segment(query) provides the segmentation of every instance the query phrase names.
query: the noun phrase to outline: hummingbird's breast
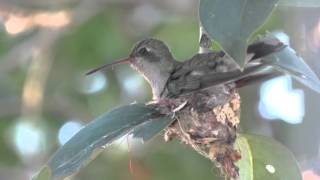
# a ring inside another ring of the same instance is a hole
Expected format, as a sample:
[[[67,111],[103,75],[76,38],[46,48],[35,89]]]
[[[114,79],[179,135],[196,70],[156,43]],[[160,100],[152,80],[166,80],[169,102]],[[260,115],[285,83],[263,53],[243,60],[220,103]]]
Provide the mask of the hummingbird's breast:
[[[142,75],[146,81],[150,84],[152,91],[153,96],[153,100],[159,100],[163,91],[164,91],[167,82],[170,76],[170,72],[164,70],[160,68],[161,67],[157,65],[152,63],[144,62],[146,63],[142,63],[132,64],[132,67]]]

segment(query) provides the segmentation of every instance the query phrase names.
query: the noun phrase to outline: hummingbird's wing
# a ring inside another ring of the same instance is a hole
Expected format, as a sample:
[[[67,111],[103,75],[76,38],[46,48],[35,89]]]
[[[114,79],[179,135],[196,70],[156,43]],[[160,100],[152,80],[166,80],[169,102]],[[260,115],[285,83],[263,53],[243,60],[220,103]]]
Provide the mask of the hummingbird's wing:
[[[278,76],[284,75],[284,73],[280,71],[277,71],[269,67],[270,68],[266,67],[264,69],[259,72],[256,72],[245,76],[237,79],[236,77],[234,82],[237,88],[239,88],[252,84],[262,82],[266,80],[271,79]]]
[[[212,72],[229,72],[227,71],[238,69],[238,67],[236,63],[230,58],[226,58],[226,56],[224,52],[220,51],[221,52],[213,52],[202,54],[197,54],[190,59],[184,62],[177,66],[177,67],[173,72],[171,76],[171,79],[177,79],[185,76],[192,75],[198,76],[202,74],[206,74]]]
[[[171,75],[167,83],[167,88],[169,96],[170,95],[176,96],[182,93],[197,90],[203,88],[203,83],[202,79],[213,74],[219,73],[225,73],[233,70],[237,70],[237,64],[229,58],[225,58],[225,54],[222,52],[211,52],[213,53],[198,54],[193,57],[189,60],[182,63],[178,65]]]
[[[291,75],[300,82],[314,90],[320,93],[320,80],[306,63],[294,53],[290,47],[288,47],[275,38],[269,37],[248,46],[248,51],[249,62],[241,72],[236,63],[229,57],[222,52],[215,52],[204,54],[199,54],[177,67],[168,81],[167,86],[168,96],[178,96],[182,94],[194,91],[221,84],[229,84],[240,87],[259,81],[265,80],[286,73]]]
[[[253,65],[247,67],[242,71],[238,69],[226,72],[209,72],[204,75],[199,75],[195,74],[195,75],[190,74],[185,76],[180,76],[179,78],[170,80],[167,85],[167,89],[168,91],[167,96],[178,96],[187,93],[207,88],[213,86],[224,84],[228,84],[236,86],[243,86],[253,82],[253,79],[257,80],[256,78],[260,79],[265,79],[266,77],[270,77],[270,73],[266,72],[269,69],[267,64],[259,64]],[[264,71],[266,73],[260,73]]]
[[[215,85],[222,84],[239,81],[239,84],[241,79],[246,78],[246,80],[241,83],[248,82],[252,82],[251,77],[255,77],[252,75],[266,66],[258,60],[260,58],[281,50],[286,46],[278,40],[274,38],[269,38],[257,42],[250,45],[247,50],[247,56],[249,60],[249,63],[242,72],[237,64],[234,60],[227,55],[223,51],[217,52],[213,52],[201,54],[197,54],[189,60],[182,63],[174,70],[167,84],[168,94],[175,96],[185,93]],[[262,78],[262,74],[258,77]]]

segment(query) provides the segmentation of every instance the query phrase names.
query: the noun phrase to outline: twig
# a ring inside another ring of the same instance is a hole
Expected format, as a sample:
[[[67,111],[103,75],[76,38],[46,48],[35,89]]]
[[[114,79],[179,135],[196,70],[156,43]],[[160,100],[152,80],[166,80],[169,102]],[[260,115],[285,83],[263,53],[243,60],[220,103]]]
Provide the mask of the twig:
[[[211,50],[212,44],[212,42],[210,38],[205,30],[202,25],[200,25],[199,36],[199,53],[207,53],[213,50]]]

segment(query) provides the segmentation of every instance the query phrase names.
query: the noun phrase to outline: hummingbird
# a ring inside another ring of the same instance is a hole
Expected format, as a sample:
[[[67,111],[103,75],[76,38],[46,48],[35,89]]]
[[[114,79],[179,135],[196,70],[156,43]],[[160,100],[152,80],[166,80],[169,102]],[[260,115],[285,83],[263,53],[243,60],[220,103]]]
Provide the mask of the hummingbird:
[[[222,84],[233,81],[234,82],[239,82],[252,74],[257,72],[267,65],[264,65],[255,60],[281,50],[287,46],[275,39],[270,40],[267,42],[260,42],[252,44],[247,48],[248,56],[251,56],[247,68],[242,71],[237,64],[227,54],[222,51],[197,54],[188,60],[181,62],[175,59],[167,45],[162,41],[152,38],[148,38],[137,43],[128,57],[110,64],[105,64],[86,73],[86,75],[89,75],[100,70],[120,64],[130,64],[132,68],[139,72],[145,78],[152,88],[153,100],[158,100],[170,97],[177,97],[186,93],[203,89],[215,85]]]
[[[153,108],[158,110],[162,114],[174,114],[174,120],[166,125],[164,137],[166,141],[177,138],[194,149],[199,153],[214,162],[226,176],[236,179],[239,179],[239,172],[235,162],[241,158],[241,154],[233,147],[238,134],[240,119],[240,96],[237,90],[244,86],[267,79],[284,74],[289,72],[295,76],[299,76],[301,68],[306,66],[303,70],[310,69],[305,63],[301,67],[295,63],[287,68],[281,69],[282,61],[276,58],[276,60],[268,59],[272,54],[283,51],[287,46],[281,42],[276,38],[264,38],[251,44],[247,48],[247,63],[243,69],[224,51],[210,51],[202,53],[198,53],[189,59],[184,61],[177,61],[166,44],[160,40],[152,38],[147,38],[137,43],[133,48],[129,56],[110,64],[103,65],[88,72],[87,75],[91,74],[100,70],[122,64],[129,64],[135,70],[141,74],[150,85],[152,90],[152,100],[148,105]],[[149,127],[143,123],[142,128]],[[299,80],[307,78],[296,78]],[[276,66],[275,70],[271,68]]]

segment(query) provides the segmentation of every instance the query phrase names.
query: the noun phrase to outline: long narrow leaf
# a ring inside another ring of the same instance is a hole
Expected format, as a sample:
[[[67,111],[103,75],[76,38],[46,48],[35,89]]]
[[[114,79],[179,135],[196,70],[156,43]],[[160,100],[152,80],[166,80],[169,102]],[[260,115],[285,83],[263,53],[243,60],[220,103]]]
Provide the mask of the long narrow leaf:
[[[90,123],[82,129],[55,153],[51,159],[48,164],[51,169],[54,178],[62,178],[71,175],[87,164],[91,160],[101,152],[101,147],[107,145],[111,143],[118,138],[130,132],[134,128],[139,125],[144,123],[154,118],[157,113],[152,109],[142,104],[131,104],[133,105],[128,105],[117,108],[103,115]]]
[[[145,142],[149,140],[155,136],[159,133],[164,129],[170,125],[175,119],[171,117],[167,116],[162,117],[156,118],[143,124],[142,124],[134,129],[132,133],[134,138],[142,139]]]
[[[286,47],[285,49],[279,52],[277,52],[270,56],[265,58],[261,61],[272,66],[278,70],[289,74],[298,81],[303,84],[315,91],[319,93],[320,93],[320,81],[318,77],[312,70],[304,61],[301,57],[297,56],[296,52],[291,48],[290,47]]]

